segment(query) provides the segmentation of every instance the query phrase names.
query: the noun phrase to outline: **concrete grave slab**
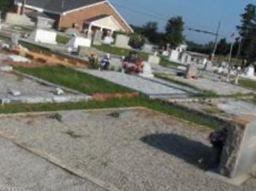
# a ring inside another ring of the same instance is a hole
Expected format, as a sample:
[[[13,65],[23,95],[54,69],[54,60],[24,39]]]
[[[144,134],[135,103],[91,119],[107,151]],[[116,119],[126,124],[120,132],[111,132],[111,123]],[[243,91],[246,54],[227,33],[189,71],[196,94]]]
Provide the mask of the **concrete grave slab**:
[[[119,109],[112,109],[81,111],[64,111],[49,113],[48,112],[0,116],[0,135],[12,141],[28,151],[49,161],[57,166],[61,167],[107,190],[122,191],[130,190],[137,191],[145,191],[143,190],[156,191],[176,190],[189,191],[193,190],[202,191],[231,190],[241,191],[252,190],[256,187],[256,183],[255,179],[251,179],[238,188],[211,177],[205,175],[206,161],[212,157],[212,151],[209,143],[207,137],[209,130],[201,127],[194,126],[163,114],[142,108],[121,108]],[[62,118],[57,118],[57,113]]]

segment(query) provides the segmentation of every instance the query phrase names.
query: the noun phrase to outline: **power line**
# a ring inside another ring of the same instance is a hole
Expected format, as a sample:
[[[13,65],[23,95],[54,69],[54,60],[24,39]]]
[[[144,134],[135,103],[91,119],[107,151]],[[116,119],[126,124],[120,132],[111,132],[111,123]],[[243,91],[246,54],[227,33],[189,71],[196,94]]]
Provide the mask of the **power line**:
[[[125,6],[121,5],[117,3],[114,3],[115,6],[121,9],[123,9],[130,12],[142,15],[144,16],[157,17],[159,21],[160,20],[166,22],[169,20],[165,18],[159,14],[150,13],[145,11],[138,10]],[[195,32],[200,33],[201,33],[214,36],[223,36],[224,38],[224,35],[220,35],[218,31],[218,33],[206,30],[200,29],[199,29],[192,27],[186,25],[185,28],[186,30]]]

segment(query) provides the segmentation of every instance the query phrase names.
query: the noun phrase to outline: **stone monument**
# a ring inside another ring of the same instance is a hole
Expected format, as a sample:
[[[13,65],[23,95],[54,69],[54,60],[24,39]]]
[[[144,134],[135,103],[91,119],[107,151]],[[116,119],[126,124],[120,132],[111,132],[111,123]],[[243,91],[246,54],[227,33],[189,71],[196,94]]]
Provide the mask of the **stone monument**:
[[[255,78],[255,70],[254,66],[250,65],[252,66],[250,66],[247,68],[246,69],[245,73],[245,77],[251,78]]]
[[[143,62],[144,65],[143,70],[143,71],[140,75],[141,77],[148,78],[153,78],[154,76],[152,72],[152,69],[150,63],[146,62]]]
[[[239,116],[232,119],[228,128],[228,134],[227,139],[222,152],[220,165],[219,170],[220,174],[232,179],[236,179],[240,177],[244,177],[239,179],[240,183],[244,182],[248,178],[250,173],[251,173],[255,170],[254,168],[256,164],[256,120],[254,116]]]
[[[179,62],[179,60],[180,52],[176,50],[171,50],[169,57],[169,61],[178,62]]]
[[[115,42],[115,46],[121,48],[130,49],[129,43],[130,39],[129,36],[124,35],[122,34],[118,34],[116,37]]]
[[[148,63],[155,65],[159,65],[161,58],[160,60],[160,56],[159,58],[155,53],[154,55],[150,55],[148,58]]]
[[[189,64],[187,67],[186,76],[184,76],[188,79],[194,79],[198,78],[198,70],[196,65],[194,64]]]

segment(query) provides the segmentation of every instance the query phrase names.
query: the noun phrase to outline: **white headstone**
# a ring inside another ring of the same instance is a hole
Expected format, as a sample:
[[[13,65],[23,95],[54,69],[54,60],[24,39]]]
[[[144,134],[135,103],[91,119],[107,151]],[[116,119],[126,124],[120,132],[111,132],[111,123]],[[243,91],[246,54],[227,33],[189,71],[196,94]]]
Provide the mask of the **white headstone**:
[[[246,67],[245,76],[251,78],[255,77],[255,70],[254,66],[249,66],[247,69]]]
[[[113,37],[111,36],[106,36],[103,41],[104,44],[112,44],[114,41]]]
[[[160,63],[160,57],[159,57],[155,55],[150,55],[148,58],[148,63],[152,64],[157,65]]]
[[[68,42],[67,46],[72,48],[73,49],[78,49],[78,47],[90,47],[91,45],[91,39],[82,37],[74,37]]]
[[[146,62],[142,63],[144,64],[143,71],[143,72],[139,75],[146,78],[153,78],[154,76],[152,72],[152,69],[150,63]]]
[[[57,33],[53,31],[45,30],[41,29],[37,29],[34,33],[33,35],[33,32],[30,38],[34,38],[31,40],[35,40],[33,41],[37,42],[51,44],[57,44],[56,40],[57,36]]]
[[[179,61],[180,52],[176,50],[171,50],[169,58],[170,61],[174,61],[175,62]]]
[[[129,43],[130,39],[129,36],[123,35],[124,34],[119,34],[116,36],[115,45],[116,47],[130,49]]]

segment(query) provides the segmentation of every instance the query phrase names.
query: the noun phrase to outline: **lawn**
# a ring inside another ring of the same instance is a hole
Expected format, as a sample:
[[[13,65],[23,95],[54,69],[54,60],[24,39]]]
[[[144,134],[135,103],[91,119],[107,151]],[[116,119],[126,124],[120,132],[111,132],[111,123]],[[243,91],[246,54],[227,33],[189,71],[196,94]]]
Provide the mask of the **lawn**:
[[[108,108],[128,107],[141,106],[157,111],[194,123],[216,129],[222,126],[222,122],[217,120],[189,110],[180,106],[172,105],[162,101],[158,100],[152,100],[143,95],[136,98],[129,98],[115,99],[104,101],[94,101],[74,103],[52,104],[14,104],[8,104],[0,107],[0,113],[14,113],[21,112],[44,111],[72,110],[77,109],[85,109]],[[82,92],[87,94],[100,93],[132,92],[129,89],[90,75],[76,71],[70,68],[62,67],[54,67],[32,68],[25,68],[19,67],[18,70],[25,73],[36,76],[45,80],[71,88]]]
[[[166,67],[175,67],[182,66],[178,63],[170,61],[166,58],[162,56],[161,58],[160,65]]]
[[[256,91],[256,81],[248,79],[242,78],[240,78],[239,81],[239,85],[243,87],[251,89]]]
[[[69,88],[77,90],[86,94],[103,93],[114,93],[131,92],[133,91],[127,88],[99,78],[93,76],[85,73],[79,72],[71,68],[69,68],[61,66],[55,66],[57,67],[53,67],[31,68],[26,68],[20,67],[14,68],[17,70],[24,73],[38,77],[53,83],[68,87]]]

